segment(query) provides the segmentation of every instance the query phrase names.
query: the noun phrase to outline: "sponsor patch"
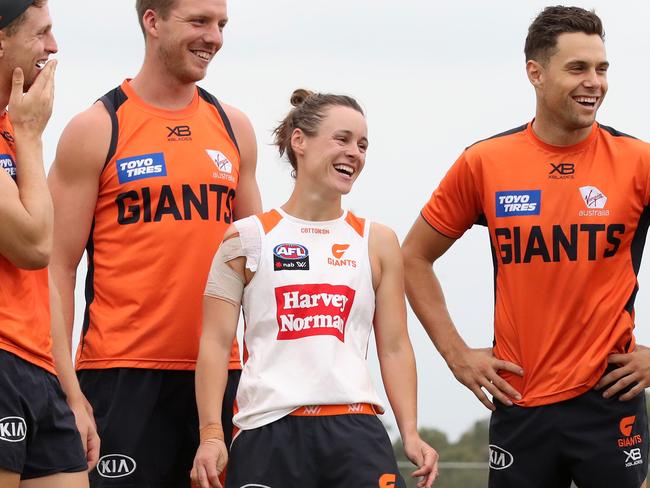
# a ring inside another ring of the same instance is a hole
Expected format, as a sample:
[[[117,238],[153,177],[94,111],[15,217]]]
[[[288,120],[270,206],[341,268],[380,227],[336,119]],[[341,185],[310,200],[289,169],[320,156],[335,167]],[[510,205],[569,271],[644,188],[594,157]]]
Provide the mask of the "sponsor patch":
[[[344,285],[316,284],[290,285],[276,288],[275,290],[278,330],[277,340],[293,340],[311,336],[326,335],[333,336],[345,343],[345,327],[354,301],[355,291],[349,287]]]
[[[108,454],[101,457],[98,462],[96,468],[101,477],[108,478],[118,478],[127,476],[135,472],[137,466],[135,460],[128,456],[121,454]]]
[[[541,207],[541,190],[521,190],[517,191],[504,191],[496,192],[496,216],[499,217],[540,215]]]
[[[10,442],[14,443],[23,441],[26,437],[27,429],[26,423],[23,418],[15,416],[11,416],[0,419],[0,441]]]
[[[231,161],[227,157],[227,156],[220,151],[209,149],[205,149],[208,155],[216,166],[217,171],[213,173],[213,177],[224,179],[231,182],[235,183],[235,177],[232,175],[233,171],[233,165]]]
[[[149,178],[167,176],[164,153],[155,153],[147,154],[120,159],[116,161],[119,182],[122,184],[132,181]]]
[[[287,243],[276,245],[273,251],[274,259],[274,271],[291,270],[309,270],[309,253],[307,248],[299,244]]]
[[[15,181],[16,179],[16,166],[14,161],[11,155],[7,154],[0,154],[0,167],[6,171]]]
[[[495,445],[489,445],[489,464],[490,468],[496,470],[500,470],[505,469],[509,467],[514,463],[514,459],[511,453],[500,447]]]

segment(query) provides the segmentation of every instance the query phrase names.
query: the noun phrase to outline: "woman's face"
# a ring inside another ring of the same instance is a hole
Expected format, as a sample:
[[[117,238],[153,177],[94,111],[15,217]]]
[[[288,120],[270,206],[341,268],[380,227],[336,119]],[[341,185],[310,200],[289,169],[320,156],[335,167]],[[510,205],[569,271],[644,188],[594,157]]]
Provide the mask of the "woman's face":
[[[308,178],[317,184],[321,184],[331,188],[341,194],[348,194],[354,182],[364,167],[367,147],[368,147],[367,128],[365,117],[360,113],[352,108],[341,106],[332,106],[326,109],[325,116],[314,136],[308,136],[303,133],[295,142],[298,146],[293,148],[298,156],[298,164],[297,179]]]

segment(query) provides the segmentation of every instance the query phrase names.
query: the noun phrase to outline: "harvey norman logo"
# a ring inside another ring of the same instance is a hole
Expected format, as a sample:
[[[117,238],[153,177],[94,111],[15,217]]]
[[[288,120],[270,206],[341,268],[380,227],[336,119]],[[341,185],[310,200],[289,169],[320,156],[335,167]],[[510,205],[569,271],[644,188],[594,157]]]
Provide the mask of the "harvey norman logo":
[[[343,285],[317,284],[308,285],[291,285],[275,288],[277,310],[278,333],[277,340],[293,340],[311,336],[328,335],[333,336],[345,343],[345,327],[354,301],[355,291],[347,286]]]
[[[502,191],[496,192],[496,217],[525,216],[540,215],[541,207],[541,190],[518,190],[516,191]]]
[[[154,177],[167,176],[164,153],[152,153],[120,159],[116,161],[119,183],[122,184],[132,181]]]
[[[16,179],[16,168],[15,163],[11,155],[7,154],[0,154],[0,168],[4,169],[15,181]]]

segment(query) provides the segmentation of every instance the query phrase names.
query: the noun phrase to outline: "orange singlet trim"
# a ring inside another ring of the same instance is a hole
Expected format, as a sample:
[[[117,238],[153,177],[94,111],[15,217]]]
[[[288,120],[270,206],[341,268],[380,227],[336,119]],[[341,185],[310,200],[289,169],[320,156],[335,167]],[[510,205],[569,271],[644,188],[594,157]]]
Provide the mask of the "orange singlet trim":
[[[377,413],[373,405],[366,403],[358,403],[354,404],[321,405],[302,406],[290,413],[291,416],[329,416],[342,415],[357,414],[376,415]]]
[[[362,238],[364,235],[365,219],[357,217],[351,212],[348,212],[347,216],[346,216],[345,220]]]
[[[265,234],[268,234],[282,219],[282,215],[274,209],[268,212],[258,215],[259,220],[262,224]]]

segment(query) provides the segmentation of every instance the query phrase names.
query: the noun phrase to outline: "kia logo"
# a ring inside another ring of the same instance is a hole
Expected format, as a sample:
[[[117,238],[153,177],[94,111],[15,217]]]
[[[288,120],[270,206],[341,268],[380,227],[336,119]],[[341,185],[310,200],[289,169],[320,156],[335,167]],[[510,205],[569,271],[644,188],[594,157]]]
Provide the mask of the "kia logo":
[[[128,456],[120,454],[109,454],[101,457],[98,462],[96,469],[101,476],[105,478],[118,478],[127,476],[133,473],[136,469],[136,463],[134,459]]]
[[[23,418],[12,416],[0,419],[0,440],[8,442],[19,442],[25,440],[27,429],[26,424]]]
[[[489,465],[491,469],[500,470],[505,469],[512,465],[514,461],[512,454],[505,450],[495,445],[489,445]]]

